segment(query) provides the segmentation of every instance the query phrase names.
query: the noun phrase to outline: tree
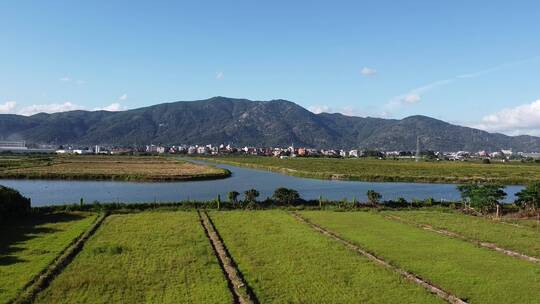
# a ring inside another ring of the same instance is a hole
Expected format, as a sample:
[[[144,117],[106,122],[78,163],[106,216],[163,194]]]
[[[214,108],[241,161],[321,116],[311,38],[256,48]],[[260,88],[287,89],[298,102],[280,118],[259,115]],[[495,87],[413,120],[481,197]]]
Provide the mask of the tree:
[[[240,194],[239,192],[235,191],[232,191],[228,192],[228,198],[230,203],[235,204],[237,203],[238,197]]]
[[[256,201],[257,197],[259,197],[260,193],[255,189],[250,189],[244,192],[245,200],[245,201],[250,202],[252,203]]]
[[[463,200],[469,203],[469,206],[479,211],[484,214],[497,210],[497,216],[499,216],[499,210],[501,205],[500,201],[505,198],[507,194],[503,190],[503,186],[496,184],[468,184],[464,185],[460,185],[456,188],[460,191]]]
[[[283,187],[280,187],[275,190],[273,195],[273,199],[280,204],[288,205],[292,204],[300,199],[300,195],[299,194],[296,190]]]
[[[11,217],[24,215],[24,214],[29,212],[31,208],[31,204],[30,199],[23,196],[16,190],[11,188],[0,185],[0,221],[6,218]]]
[[[378,205],[380,200],[382,197],[383,196],[379,193],[373,190],[368,190],[367,192],[367,196],[369,204],[373,206],[374,206]]]
[[[540,207],[540,182],[537,182],[530,184],[525,188],[516,194],[517,199],[514,203],[522,209],[526,209],[530,210],[534,212]]]

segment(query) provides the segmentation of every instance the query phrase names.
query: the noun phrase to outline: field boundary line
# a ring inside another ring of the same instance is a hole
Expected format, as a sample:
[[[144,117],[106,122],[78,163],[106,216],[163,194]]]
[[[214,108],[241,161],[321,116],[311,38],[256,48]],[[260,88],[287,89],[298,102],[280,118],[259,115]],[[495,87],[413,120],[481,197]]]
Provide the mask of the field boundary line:
[[[486,242],[467,237],[458,233],[453,232],[448,230],[435,228],[431,225],[420,223],[415,223],[404,219],[398,216],[392,215],[387,215],[386,218],[391,220],[396,221],[418,227],[423,229],[429,231],[442,235],[462,240],[476,245],[482,247],[496,251],[512,257],[518,258],[524,260],[535,263],[540,263],[540,258],[530,256],[508,249],[499,246],[494,243]]]
[[[296,212],[290,212],[291,215],[299,221],[308,225],[316,231],[333,239],[341,243],[350,249],[366,257],[370,260],[398,273],[407,279],[423,287],[431,293],[453,304],[467,304],[467,302],[447,291],[430,283],[419,276],[393,265],[381,258],[363,249],[359,246],[341,237],[335,233],[317,224],[313,223]]]
[[[216,256],[224,274],[232,294],[234,303],[247,304],[254,304],[259,303],[255,295],[249,286],[245,281],[235,262],[227,249],[212,220],[205,210],[202,212],[197,210],[201,224]]]
[[[87,240],[94,234],[104,221],[108,214],[109,213],[102,213],[89,228],[72,241],[65,249],[60,252],[58,256],[39,273],[28,282],[20,293],[6,303],[13,304],[32,303],[38,294],[46,288],[63,269],[71,263],[71,262],[83,248]]]

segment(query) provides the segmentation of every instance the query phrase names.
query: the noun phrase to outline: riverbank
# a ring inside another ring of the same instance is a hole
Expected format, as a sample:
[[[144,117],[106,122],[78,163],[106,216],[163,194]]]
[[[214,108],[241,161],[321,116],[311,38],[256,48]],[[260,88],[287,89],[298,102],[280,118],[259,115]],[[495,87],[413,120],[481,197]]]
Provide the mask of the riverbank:
[[[510,163],[486,164],[469,162],[431,161],[416,162],[408,160],[353,159],[329,158],[292,158],[282,159],[271,157],[247,156],[221,156],[219,157],[210,157],[198,158],[209,162],[225,164],[275,172],[300,177],[334,180],[344,180],[374,182],[401,182],[458,184],[474,182],[488,182],[509,185],[524,185],[540,179],[540,164]]]
[[[197,164],[172,158],[155,156],[51,156],[41,157],[13,156],[1,156],[0,161],[1,166],[0,173],[0,179],[36,179],[59,180],[100,180],[154,182],[161,181],[182,181],[221,179],[231,176],[231,172],[227,170],[208,165]]]

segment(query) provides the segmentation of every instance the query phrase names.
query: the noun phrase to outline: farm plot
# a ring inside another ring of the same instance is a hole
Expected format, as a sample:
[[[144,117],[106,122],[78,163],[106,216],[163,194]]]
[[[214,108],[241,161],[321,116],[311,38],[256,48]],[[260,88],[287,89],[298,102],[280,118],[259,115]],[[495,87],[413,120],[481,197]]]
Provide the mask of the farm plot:
[[[139,214],[115,215],[109,216],[93,237],[88,241],[83,250],[37,299],[36,303],[227,303],[232,301],[228,286],[195,212],[144,212]]]
[[[260,303],[436,303],[442,301],[419,286],[405,279],[396,273],[372,262],[330,239],[313,231],[306,225],[300,223],[284,211],[248,211],[212,212],[210,215],[218,231],[248,284],[254,292]]]
[[[525,226],[516,226],[494,221],[483,217],[476,217],[460,214],[453,212],[434,211],[394,211],[386,213],[390,215],[414,224],[422,224],[429,225],[437,229],[442,229],[460,234],[465,237],[473,240],[490,242],[498,245],[504,248],[510,249],[527,255],[540,258],[540,234],[534,228]]]
[[[91,226],[97,214],[89,213],[74,212],[72,213],[58,213],[31,217],[21,220],[3,223],[0,228],[0,303],[5,303],[12,299],[38,274],[43,270],[75,239]]]
[[[304,217],[336,233],[378,256],[403,269],[407,270],[471,303],[537,303],[540,296],[540,265],[510,257],[484,248],[480,248],[468,242],[436,234],[416,227],[386,219],[381,215],[369,212],[336,212],[307,211],[299,213]]]
[[[166,157],[139,157],[117,156],[56,156],[47,161],[39,161],[22,158],[17,161],[21,165],[14,165],[0,159],[0,178],[46,179],[101,180],[140,181],[173,181],[223,178],[229,176],[229,171],[211,166],[201,165]],[[3,170],[2,165],[6,166]]]

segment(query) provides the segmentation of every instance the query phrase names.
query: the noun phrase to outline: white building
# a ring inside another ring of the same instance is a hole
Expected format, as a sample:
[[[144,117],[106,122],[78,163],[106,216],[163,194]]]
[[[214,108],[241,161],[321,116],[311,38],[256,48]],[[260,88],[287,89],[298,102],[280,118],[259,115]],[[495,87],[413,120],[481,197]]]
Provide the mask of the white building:
[[[0,141],[0,150],[27,150],[27,148],[25,142],[26,141]]]

